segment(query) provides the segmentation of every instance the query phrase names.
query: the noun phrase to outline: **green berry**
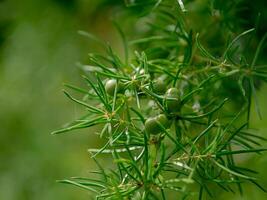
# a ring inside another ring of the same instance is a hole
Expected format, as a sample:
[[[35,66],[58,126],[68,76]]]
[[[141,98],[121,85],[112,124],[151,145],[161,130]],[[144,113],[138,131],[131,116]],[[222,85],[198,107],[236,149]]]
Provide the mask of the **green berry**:
[[[164,94],[166,90],[166,83],[161,79],[159,78],[153,82],[153,91],[157,94]]]
[[[180,110],[181,105],[179,91],[177,88],[170,88],[170,90],[169,88],[165,94],[165,105],[168,112],[172,113],[179,112]]]
[[[167,127],[167,126],[169,122],[169,121],[166,116],[167,115],[161,114],[156,117],[156,121],[158,122],[165,127]]]
[[[117,85],[117,93],[121,93],[123,90],[124,89],[123,84],[114,79],[111,79],[107,81],[105,85],[105,89],[108,94],[112,96],[113,96]]]
[[[155,117],[151,117],[146,120],[145,125],[145,130],[149,133],[155,135],[161,132],[162,132],[162,128],[161,126],[165,127],[163,128],[168,128],[170,124],[168,119],[167,118],[164,114],[161,114]]]

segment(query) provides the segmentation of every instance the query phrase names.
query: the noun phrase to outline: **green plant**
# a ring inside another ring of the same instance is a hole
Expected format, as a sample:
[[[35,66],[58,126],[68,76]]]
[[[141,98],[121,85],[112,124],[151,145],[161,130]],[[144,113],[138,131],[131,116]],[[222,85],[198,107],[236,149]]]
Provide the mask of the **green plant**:
[[[87,178],[76,178],[62,181],[96,193],[96,199],[165,199],[172,198],[170,191],[178,195],[180,199],[202,199],[205,195],[214,198],[213,188],[231,192],[238,190],[242,195],[242,183],[247,182],[252,183],[264,190],[253,176],[254,170],[239,165],[239,160],[237,155],[255,153],[259,154],[267,149],[260,148],[260,140],[267,140],[250,129],[250,112],[253,96],[257,112],[260,117],[260,110],[257,104],[256,87],[256,81],[267,82],[266,65],[256,65],[259,60],[260,53],[267,35],[260,40],[253,57],[250,56],[258,39],[252,37],[256,29],[242,31],[242,27],[234,16],[239,4],[224,3],[218,1],[188,2],[188,8],[195,8],[200,20],[204,20],[202,26],[194,22],[195,17],[181,1],[168,0],[164,1],[155,1],[151,0],[146,2],[136,0],[127,2],[132,18],[142,7],[142,18],[147,20],[147,30],[139,35],[142,38],[129,41],[117,23],[115,23],[124,43],[124,61],[108,45],[90,34],[82,33],[90,38],[100,43],[106,51],[106,55],[90,54],[90,64],[81,67],[87,70],[84,77],[89,89],[84,89],[67,85],[71,89],[86,96],[81,101],[64,92],[70,99],[86,108],[88,113],[68,126],[52,133],[57,134],[98,125],[102,126],[100,137],[107,141],[103,147],[98,149],[89,149],[100,170],[94,173],[99,174],[99,179]],[[107,153],[113,157],[115,169],[105,170],[97,161],[95,157],[103,153]],[[205,48],[200,42],[200,38],[209,47]],[[208,14],[199,15],[206,9]],[[135,48],[134,54],[129,53]],[[218,41],[218,45],[213,44]],[[91,102],[95,103],[92,107]]]

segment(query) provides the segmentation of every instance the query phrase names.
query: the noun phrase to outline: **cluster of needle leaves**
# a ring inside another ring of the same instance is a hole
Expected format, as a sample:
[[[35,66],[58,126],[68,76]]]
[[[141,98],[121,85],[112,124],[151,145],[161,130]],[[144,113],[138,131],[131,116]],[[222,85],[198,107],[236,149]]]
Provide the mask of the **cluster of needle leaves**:
[[[256,29],[252,28],[239,33],[232,32],[231,27],[224,28],[230,30],[218,40],[219,46],[209,47],[210,50],[201,43],[202,39],[208,45],[207,31],[220,31],[215,28],[218,23],[222,24],[230,18],[223,16],[225,8],[214,10],[216,5],[209,5],[211,22],[197,32],[192,27],[196,22],[190,22],[190,9],[193,3],[184,5],[182,1],[171,0],[161,1],[149,1],[145,4],[138,0],[126,2],[128,11],[132,13],[142,7],[141,24],[147,28],[139,34],[140,38],[130,40],[123,32],[119,23],[115,23],[124,45],[124,56],[118,56],[108,44],[88,33],[84,32],[79,32],[100,44],[105,50],[105,54],[90,54],[90,63],[81,66],[85,73],[83,77],[89,87],[83,88],[71,85],[65,85],[71,91],[85,95],[82,99],[77,98],[71,93],[64,91],[67,97],[87,110],[87,114],[52,134],[58,134],[91,127],[98,125],[101,129],[99,135],[107,143],[103,146],[89,151],[99,168],[95,173],[99,178],[76,177],[62,182],[74,185],[95,193],[96,199],[134,199],[138,200],[159,199],[202,199],[206,196],[214,199],[214,188],[233,193],[238,192],[243,193],[242,186],[244,182],[249,182],[266,191],[257,181],[254,170],[242,166],[242,160],[254,153],[259,154],[267,149],[261,148],[261,141],[266,139],[250,128],[250,110],[254,105],[260,117],[260,110],[257,103],[256,88],[255,83],[267,81],[266,65],[256,65],[265,41],[266,35],[258,42],[256,48],[250,49]],[[166,104],[166,91],[171,88],[178,88],[179,109],[170,110]],[[145,125],[147,120],[160,115],[165,115],[170,125],[166,126],[157,120],[157,127],[160,133],[154,134]],[[101,166],[96,158],[102,154],[109,154],[113,159],[113,165],[109,168]],[[111,79],[116,82],[115,86],[111,92],[108,84]],[[247,48],[254,55],[250,57],[245,57]],[[255,105],[251,103],[254,98]]]

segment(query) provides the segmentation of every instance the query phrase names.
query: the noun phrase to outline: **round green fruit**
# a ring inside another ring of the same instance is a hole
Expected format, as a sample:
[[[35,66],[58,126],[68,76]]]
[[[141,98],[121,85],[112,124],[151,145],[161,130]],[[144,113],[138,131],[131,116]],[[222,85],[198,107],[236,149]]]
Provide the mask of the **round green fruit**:
[[[159,78],[153,82],[153,91],[157,94],[164,94],[166,90],[166,85],[164,81],[165,80],[163,80]]]
[[[117,86],[117,93],[121,93],[122,92],[124,88],[123,89],[123,84],[114,79],[111,79],[107,81],[105,85],[105,89],[108,94],[112,96],[113,96],[116,88]]]
[[[145,122],[145,130],[150,134],[156,135],[157,134],[161,132],[162,132],[162,125],[164,128],[168,128],[170,124],[168,119],[167,118],[164,114],[161,114],[155,117],[152,117],[148,118]]]
[[[180,111],[181,103],[180,99],[179,90],[176,88],[170,88],[170,90],[169,88],[165,94],[165,105],[168,112],[173,113],[178,112]]]

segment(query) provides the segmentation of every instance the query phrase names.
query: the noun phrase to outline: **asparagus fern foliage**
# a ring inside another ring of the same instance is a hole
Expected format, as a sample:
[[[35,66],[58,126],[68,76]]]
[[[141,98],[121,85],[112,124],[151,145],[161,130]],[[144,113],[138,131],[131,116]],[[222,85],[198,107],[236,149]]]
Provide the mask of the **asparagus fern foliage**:
[[[137,16],[136,11],[141,9],[140,19],[136,21],[146,27],[143,31],[134,30],[139,33],[139,38],[130,39],[133,35],[126,36],[121,25],[117,22],[115,26],[120,34],[124,45],[124,56],[118,56],[109,45],[91,34],[81,31],[80,33],[99,43],[105,49],[105,54],[90,53],[90,63],[81,66],[84,71],[84,79],[89,87],[83,88],[67,84],[66,87],[71,91],[83,94],[85,98],[79,99],[69,92],[64,91],[67,97],[87,110],[87,114],[52,134],[58,134],[99,125],[101,129],[100,137],[107,143],[97,149],[89,149],[90,154],[100,170],[94,172],[99,178],[85,178],[78,177],[60,182],[71,184],[95,193],[96,199],[171,199],[179,197],[183,199],[201,199],[205,196],[213,198],[215,194],[212,188],[234,193],[237,189],[242,195],[242,186],[244,182],[249,182],[264,190],[258,183],[254,176],[255,170],[239,166],[241,155],[260,154],[267,149],[261,148],[261,140],[267,140],[250,128],[251,107],[254,106],[261,117],[256,94],[256,81],[267,82],[267,76],[266,65],[257,65],[258,59],[267,36],[264,36],[255,49],[248,49],[255,55],[246,57],[246,47],[251,47],[252,38],[256,30],[252,28],[239,33],[232,30],[234,21],[233,12],[226,13],[228,4],[218,7],[215,0],[206,4],[210,11],[205,23],[200,29],[198,23],[193,22],[193,7],[198,5],[198,1],[185,4],[181,1],[134,1],[126,1],[126,14]],[[113,166],[108,169],[100,164],[96,159],[103,154],[109,154],[113,159]],[[216,36],[219,44],[212,46],[217,41],[209,42]],[[220,28],[225,31],[225,35],[221,35]],[[255,105],[251,103],[253,97]],[[210,31],[214,31],[213,37]]]

